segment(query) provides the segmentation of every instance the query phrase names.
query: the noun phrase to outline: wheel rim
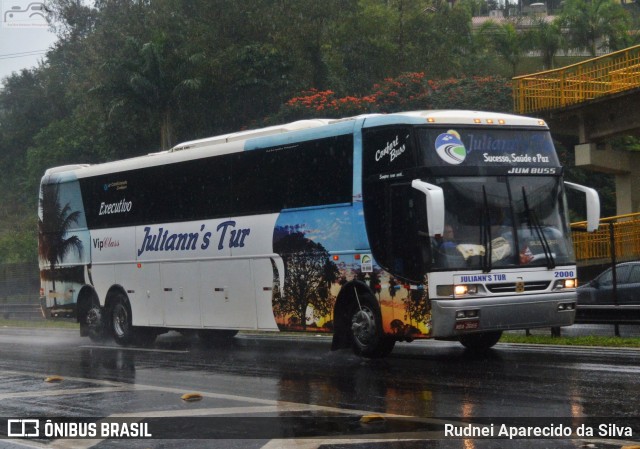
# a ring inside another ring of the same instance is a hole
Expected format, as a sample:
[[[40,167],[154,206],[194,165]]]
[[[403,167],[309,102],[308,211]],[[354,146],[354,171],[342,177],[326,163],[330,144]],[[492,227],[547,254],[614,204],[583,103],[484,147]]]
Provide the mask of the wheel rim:
[[[100,329],[102,322],[102,318],[100,310],[98,307],[91,307],[88,311],[85,318],[85,322],[90,329]]]
[[[353,315],[352,320],[352,331],[354,338],[359,345],[366,346],[372,343],[376,337],[377,333],[377,330],[374,312],[368,307],[364,306]]]
[[[128,327],[128,314],[125,308],[121,304],[117,304],[114,309],[113,316],[112,314],[113,322],[113,329],[115,334],[119,337],[123,337],[127,333]]]

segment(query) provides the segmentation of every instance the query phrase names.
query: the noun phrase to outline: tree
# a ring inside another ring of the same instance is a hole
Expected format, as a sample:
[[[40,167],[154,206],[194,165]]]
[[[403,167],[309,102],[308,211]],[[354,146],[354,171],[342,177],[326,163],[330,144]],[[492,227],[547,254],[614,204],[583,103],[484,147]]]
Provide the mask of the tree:
[[[113,101],[113,108],[118,107],[130,101],[143,105],[154,121],[159,124],[160,147],[164,150],[171,148],[175,143],[173,116],[180,100],[186,92],[198,90],[201,84],[200,79],[189,73],[192,66],[202,60],[202,54],[186,55],[163,35],[150,42],[141,43],[130,40],[131,45],[138,47],[139,59],[125,62],[119,69],[123,70],[130,74],[124,91]]]
[[[424,2],[407,23],[407,35],[411,36],[407,45],[408,56],[406,61],[411,61],[410,65],[403,66],[403,71],[424,71],[427,76],[433,78],[460,77],[472,66],[474,59],[472,45],[471,14],[465,6],[456,2],[453,6],[445,0],[434,0],[428,2]]]
[[[629,35],[630,17],[623,7],[612,0],[566,0],[560,16],[562,25],[568,28],[569,45],[574,48],[586,49],[591,56],[596,56],[598,50],[614,51],[626,47],[629,42]]]
[[[512,112],[513,104],[510,80],[495,76],[479,77],[464,77],[460,79],[436,80],[425,79],[424,73],[406,73],[394,78],[388,78],[372,86],[371,92],[359,97],[353,96],[338,97],[333,91],[321,91],[313,90],[302,92],[285,103],[277,115],[267,118],[266,123],[272,124],[294,119],[321,117],[341,117],[369,112],[396,112],[406,110],[459,108],[463,109],[490,110],[498,112]]]
[[[518,65],[527,48],[527,38],[524,34],[519,32],[517,28],[517,24],[511,21],[500,24],[492,21],[488,21],[480,28],[480,34],[485,35],[495,51],[507,62],[511,68],[512,76],[516,75]]]
[[[332,299],[328,292],[327,285],[337,278],[338,272],[333,262],[329,260],[329,254],[323,246],[305,237],[303,232],[294,232],[283,236],[274,242],[274,251],[282,256],[285,267],[285,281],[278,306],[279,314],[291,314],[294,318],[293,322],[299,323],[305,330],[307,310],[311,305],[315,318],[320,318],[328,315],[332,309]]]
[[[53,274],[56,264],[63,262],[64,258],[72,251],[76,251],[79,257],[82,257],[83,246],[82,241],[75,235],[67,237],[67,233],[71,229],[73,224],[77,224],[81,213],[77,211],[71,211],[69,203],[61,207],[59,200],[59,184],[51,184],[42,189],[40,203],[41,217],[38,222],[39,248],[39,257],[44,261],[48,262],[52,277],[54,291],[56,278]]]
[[[561,21],[557,19],[551,22],[547,22],[544,18],[539,18],[534,21],[530,34],[532,49],[536,49],[540,51],[544,69],[549,70],[554,68],[554,58],[557,53],[562,47],[564,41],[561,28]]]

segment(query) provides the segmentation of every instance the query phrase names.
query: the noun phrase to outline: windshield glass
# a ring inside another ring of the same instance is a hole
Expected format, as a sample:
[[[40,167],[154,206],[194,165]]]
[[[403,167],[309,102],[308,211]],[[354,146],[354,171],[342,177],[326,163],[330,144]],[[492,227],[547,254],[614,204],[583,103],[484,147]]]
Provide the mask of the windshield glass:
[[[478,176],[474,177],[439,177],[428,181],[443,188],[445,197],[445,229],[442,238],[432,239],[432,269],[481,269],[487,272],[494,268],[512,266],[546,266],[550,268],[558,264],[573,263],[573,249],[565,223],[566,209],[558,177],[522,176]]]

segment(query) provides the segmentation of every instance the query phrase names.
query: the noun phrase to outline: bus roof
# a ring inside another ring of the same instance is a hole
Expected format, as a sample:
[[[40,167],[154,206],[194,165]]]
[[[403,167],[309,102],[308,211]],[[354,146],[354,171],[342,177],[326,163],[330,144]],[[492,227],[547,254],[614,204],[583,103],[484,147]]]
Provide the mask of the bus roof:
[[[45,177],[66,172],[74,172],[77,177],[83,177],[128,170],[149,166],[155,166],[180,161],[238,152],[261,145],[265,142],[274,143],[280,140],[277,135],[288,134],[282,137],[282,141],[292,142],[295,135],[289,133],[300,133],[299,140],[306,140],[317,135],[327,135],[331,133],[329,127],[333,125],[342,128],[338,133],[344,133],[359,120],[364,128],[400,124],[418,125],[425,124],[449,126],[454,125],[486,126],[495,125],[538,127],[547,128],[546,123],[539,119],[502,113],[456,110],[424,110],[382,114],[368,114],[340,119],[318,119],[302,120],[280,125],[232,133],[180,143],[169,150],[147,154],[142,156],[94,165],[80,164],[51,168],[46,171]],[[248,141],[256,141],[251,146]]]
[[[363,127],[367,127],[382,126],[392,124],[413,124],[418,125],[423,124],[442,125],[446,126],[451,125],[471,125],[469,126],[490,125],[521,126],[532,127],[542,127],[547,128],[546,123],[542,120],[535,118],[510,114],[491,112],[460,110],[426,110],[422,111],[413,111],[380,115],[380,114],[367,117]]]

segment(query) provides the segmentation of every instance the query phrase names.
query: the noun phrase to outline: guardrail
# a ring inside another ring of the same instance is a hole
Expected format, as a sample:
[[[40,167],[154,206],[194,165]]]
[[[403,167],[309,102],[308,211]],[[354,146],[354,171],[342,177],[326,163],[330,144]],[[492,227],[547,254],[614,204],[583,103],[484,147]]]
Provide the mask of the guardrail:
[[[640,45],[626,49],[562,68],[517,77],[513,77],[514,110],[522,114],[543,110],[552,110],[611,94],[640,87]]]
[[[40,305],[32,303],[10,303],[6,304],[0,303],[0,319],[13,320],[37,320],[44,319]]]
[[[586,222],[580,222],[572,223],[574,249],[576,258],[579,264],[600,263],[615,261],[640,260],[640,213],[635,213],[602,218],[598,230],[592,233],[578,232],[586,228]]]

